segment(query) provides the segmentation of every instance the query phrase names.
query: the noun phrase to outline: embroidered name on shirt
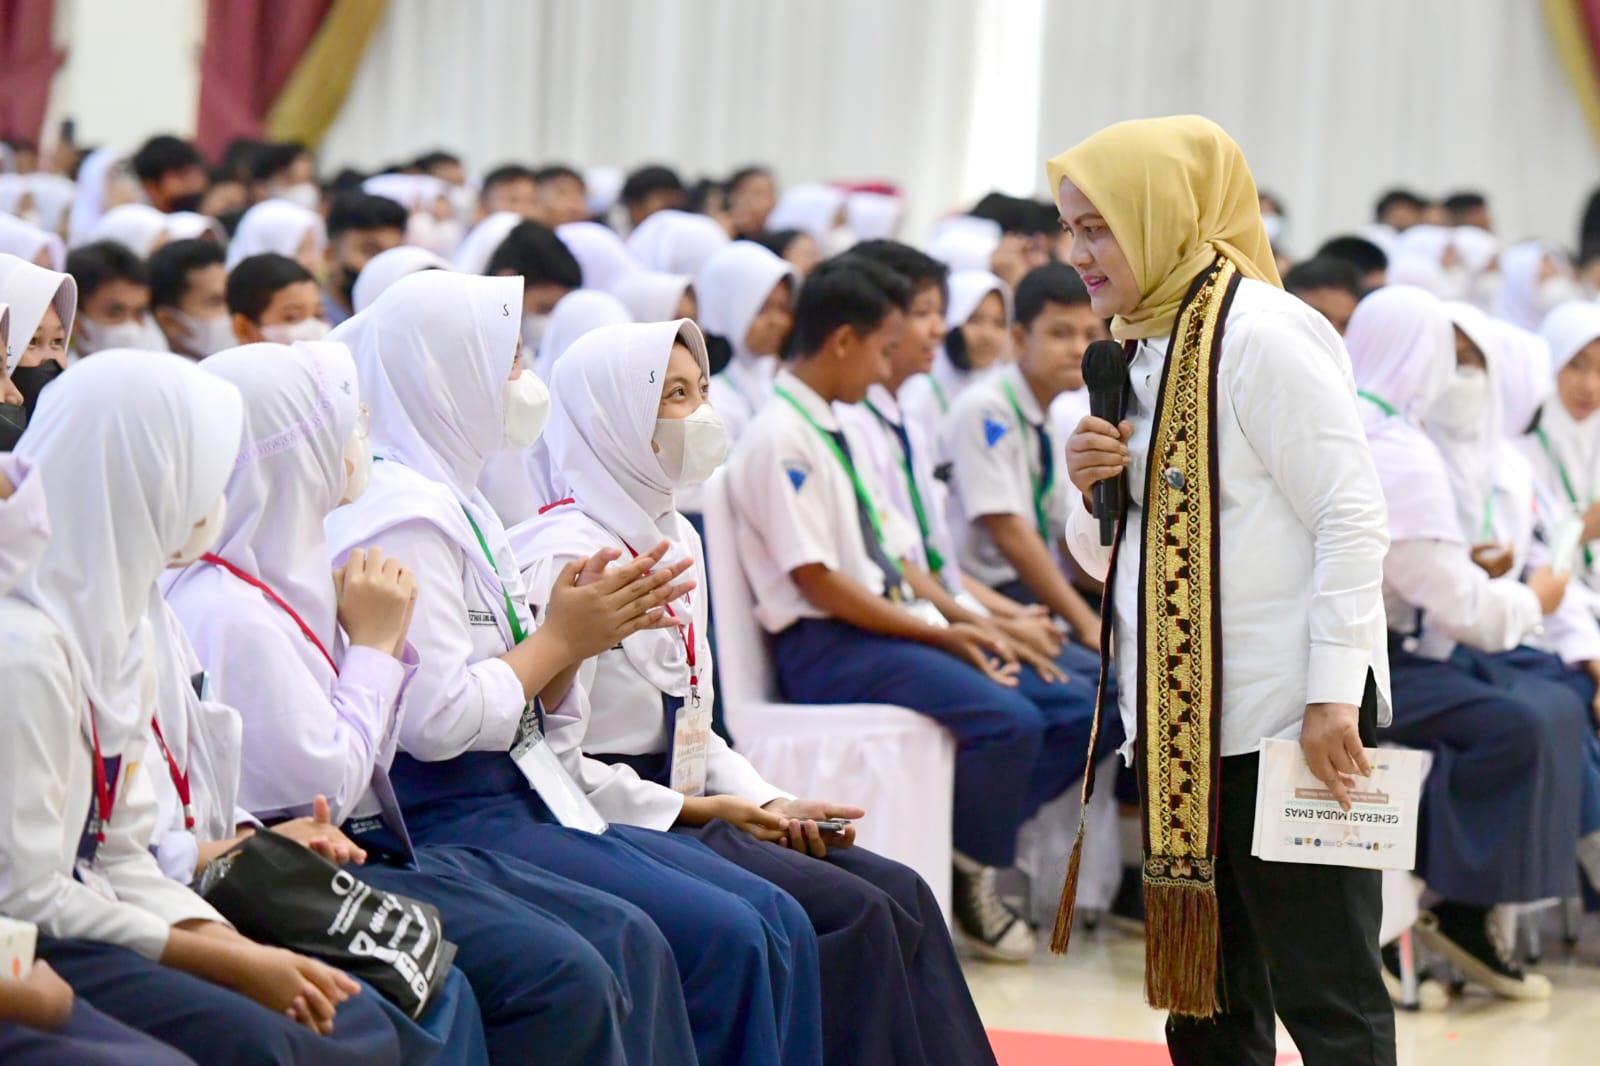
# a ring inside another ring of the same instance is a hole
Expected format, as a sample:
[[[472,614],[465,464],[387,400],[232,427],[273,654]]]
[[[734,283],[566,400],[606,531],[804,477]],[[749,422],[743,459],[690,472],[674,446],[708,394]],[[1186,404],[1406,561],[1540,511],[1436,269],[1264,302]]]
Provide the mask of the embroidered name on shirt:
[[[986,416],[984,422],[984,432],[987,445],[992,447],[1005,436],[1009,429],[1007,425],[993,418]]]
[[[490,611],[473,610],[469,609],[467,613],[469,624],[476,626],[497,626],[496,616]]]

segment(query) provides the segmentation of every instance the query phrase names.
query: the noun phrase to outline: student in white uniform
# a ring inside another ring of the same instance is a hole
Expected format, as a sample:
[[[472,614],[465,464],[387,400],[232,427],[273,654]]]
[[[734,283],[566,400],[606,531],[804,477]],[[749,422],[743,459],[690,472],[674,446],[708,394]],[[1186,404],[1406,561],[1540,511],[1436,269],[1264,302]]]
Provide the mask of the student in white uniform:
[[[908,425],[916,423],[934,447],[938,465],[949,461],[941,436],[945,417],[970,382],[1010,357],[1013,310],[1011,290],[1002,280],[987,270],[954,270],[949,275],[944,337],[930,372],[910,378],[896,394]]]
[[[1580,558],[1575,565],[1575,575],[1592,590],[1600,590],[1600,568],[1595,564],[1600,543],[1600,314],[1595,313],[1596,305],[1587,301],[1573,301],[1553,309],[1539,330],[1550,350],[1555,390],[1540,407],[1536,422],[1521,440],[1538,484],[1560,509],[1559,514],[1582,521]]]
[[[754,592],[758,622],[772,635],[779,682],[787,698],[802,703],[888,702],[927,714],[955,734],[958,749],[955,780],[956,914],[960,928],[977,949],[993,957],[1022,962],[1033,952],[1033,931],[997,896],[994,869],[1012,864],[1030,780],[1018,768],[1034,766],[1045,726],[1037,708],[1016,689],[1015,664],[1003,665],[996,654],[1005,646],[976,625],[945,626],[909,609],[898,561],[916,551],[917,532],[900,518],[868,465],[855,459],[832,405],[859,402],[887,372],[887,352],[901,337],[910,289],[897,275],[871,260],[848,256],[819,265],[802,289],[791,361],[777,376],[775,396],[733,451],[729,475],[741,555]]]
[[[42,392],[67,366],[68,344],[76,313],[77,285],[71,275],[48,270],[13,256],[0,255],[0,301],[10,306],[10,318],[5,347],[6,374],[22,396],[25,414],[31,416]]]
[[[418,580],[418,602],[409,632],[421,660],[409,686],[391,778],[413,843],[475,847],[507,855],[635,903],[662,929],[678,963],[698,1055],[704,1061],[783,1065],[819,1062],[820,1009],[815,936],[798,904],[767,883],[725,862],[695,841],[613,825],[602,834],[553,752],[551,737],[586,715],[586,695],[571,681],[579,663],[642,627],[671,624],[659,608],[686,590],[677,580],[688,563],[659,565],[666,544],[647,546],[644,555],[601,574],[614,552],[565,570],[549,613],[571,619],[534,628],[517,563],[501,522],[475,485],[487,454],[533,443],[547,415],[548,393],[518,361],[520,279],[471,277],[432,271],[406,277],[336,333],[353,351],[372,419],[373,476],[362,498],[331,513],[325,525],[334,559],[375,543],[406,561]]]
[[[261,202],[248,209],[241,218],[228,247],[227,267],[230,271],[246,258],[265,253],[273,253],[297,260],[308,272],[315,273],[323,266],[328,244],[326,228],[320,213],[295,203],[275,199]]]
[[[189,889],[167,878],[148,849],[156,819],[143,736],[152,713],[147,616],[163,567],[195,558],[214,540],[223,520],[221,492],[240,440],[239,393],[174,356],[118,351],[104,354],[50,388],[17,450],[49,482],[102,486],[96,493],[52,493],[48,503],[52,537],[36,567],[0,605],[0,666],[10,686],[0,713],[9,743],[0,748],[10,810],[0,834],[0,912],[36,923],[44,937],[39,953],[97,1008],[206,1062],[397,1063],[397,1039],[381,1008],[348,977],[321,963],[245,940]]]
[[[820,832],[817,820],[864,816],[852,806],[796,798],[768,782],[711,730],[712,664],[705,595],[697,590],[672,604],[680,628],[642,632],[584,664],[579,679],[591,697],[583,732],[564,729],[555,742],[577,748],[584,787],[610,820],[695,836],[725,858],[783,887],[803,904],[818,934],[824,987],[824,1060],[831,1063],[942,1062],[969,1064],[993,1060],[937,905],[926,885],[908,867],[851,847],[854,831]],[[571,560],[664,537],[703,574],[701,539],[675,505],[675,492],[710,477],[726,453],[726,432],[706,399],[709,377],[703,342],[692,322],[601,329],[574,347],[558,369],[549,443],[569,501],[510,533],[518,556],[537,560],[527,570],[531,603],[542,611],[557,573]]]
[[[1416,872],[1437,896],[1419,930],[1470,979],[1508,998],[1547,999],[1549,982],[1524,972],[1493,932],[1493,906],[1566,895],[1576,887],[1575,847],[1581,798],[1586,708],[1570,690],[1495,660],[1530,636],[1560,603],[1568,582],[1543,565],[1521,582],[1492,580],[1482,565],[1474,565],[1445,461],[1417,421],[1455,425],[1485,383],[1483,354],[1470,344],[1457,345],[1444,305],[1420,288],[1387,285],[1359,303],[1346,334],[1366,432],[1387,503],[1390,543],[1383,570],[1395,712],[1384,739],[1435,753],[1426,784]]]
[[[711,403],[728,429],[730,442],[736,443],[755,415],[770,399],[780,351],[793,326],[793,309],[801,277],[789,264],[760,245],[747,241],[736,241],[711,256],[694,281],[699,313],[697,321],[705,334],[712,367]]]
[[[1115,666],[1127,752],[1136,752],[1145,814],[1146,988],[1151,1005],[1168,1010],[1167,1041],[1176,1062],[1269,1065],[1275,1060],[1275,1012],[1308,1062],[1394,1066],[1394,1024],[1377,948],[1382,895],[1377,871],[1259,861],[1251,857],[1260,740],[1298,738],[1315,773],[1338,795],[1360,765],[1387,697],[1381,581],[1385,539],[1382,491],[1361,431],[1347,359],[1337,335],[1319,314],[1281,290],[1248,165],[1237,145],[1214,123],[1193,115],[1114,124],[1050,161],[1048,177],[1070,242],[1069,258],[1118,340],[1133,341],[1127,420],[1118,426],[1087,417],[1067,444],[1068,477],[1083,494],[1100,480],[1126,473],[1130,499],[1116,552],[1104,546],[1082,495],[1073,500],[1067,541],[1086,573],[1109,584],[1107,667]],[[1072,872],[1054,942],[1064,948],[1071,921]]]

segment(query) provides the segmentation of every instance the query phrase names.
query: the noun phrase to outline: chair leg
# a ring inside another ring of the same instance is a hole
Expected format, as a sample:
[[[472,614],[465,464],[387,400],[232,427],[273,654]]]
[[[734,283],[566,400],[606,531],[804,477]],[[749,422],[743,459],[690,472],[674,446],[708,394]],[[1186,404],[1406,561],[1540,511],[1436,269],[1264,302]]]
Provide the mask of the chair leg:
[[[1574,948],[1578,943],[1580,935],[1580,924],[1582,909],[1582,897],[1573,897],[1562,901],[1563,942],[1569,949]]]
[[[1517,921],[1524,931],[1526,940],[1526,959],[1531,964],[1536,965],[1542,960],[1542,935],[1537,917],[1534,912],[1522,912],[1517,915]]]
[[[1397,942],[1400,959],[1402,999],[1400,1006],[1414,1011],[1420,1007],[1419,979],[1416,966],[1413,931],[1409,928],[1400,934]]]

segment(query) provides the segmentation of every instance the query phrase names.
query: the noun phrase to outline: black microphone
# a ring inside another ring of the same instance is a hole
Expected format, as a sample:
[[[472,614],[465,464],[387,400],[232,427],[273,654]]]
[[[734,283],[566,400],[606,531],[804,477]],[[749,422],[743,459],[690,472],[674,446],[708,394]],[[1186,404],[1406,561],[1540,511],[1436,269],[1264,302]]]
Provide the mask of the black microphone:
[[[1120,423],[1125,413],[1125,397],[1129,379],[1126,359],[1122,346],[1114,340],[1098,340],[1088,346],[1082,364],[1085,384],[1089,394],[1091,414],[1108,422],[1114,427]],[[1098,481],[1092,488],[1093,508],[1099,521],[1101,544],[1107,547],[1114,542],[1116,527],[1126,510],[1125,475]]]

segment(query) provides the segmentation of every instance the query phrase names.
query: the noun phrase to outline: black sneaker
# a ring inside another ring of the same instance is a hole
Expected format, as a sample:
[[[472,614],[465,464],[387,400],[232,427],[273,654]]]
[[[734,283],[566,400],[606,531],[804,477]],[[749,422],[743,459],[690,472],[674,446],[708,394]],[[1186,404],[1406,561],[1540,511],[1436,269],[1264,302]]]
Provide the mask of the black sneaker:
[[[1492,909],[1442,900],[1422,914],[1415,929],[1431,949],[1439,953],[1467,979],[1505,998],[1519,1000],[1548,1000],[1551,994],[1551,984],[1542,975],[1525,973],[1514,957],[1512,947],[1501,932]]]
[[[987,866],[964,872],[957,864],[952,884],[953,906],[957,927],[975,953],[994,961],[1028,962],[1035,953],[1035,934],[1025,919],[1009,907],[999,895],[995,883],[995,868]]]
[[[1142,870],[1135,866],[1124,866],[1118,888],[1108,913],[1109,923],[1115,928],[1135,936],[1144,936],[1146,927],[1146,915],[1143,892]]]
[[[1382,946],[1381,951],[1383,981],[1395,1006],[1408,1007],[1424,1011],[1444,1010],[1448,1005],[1449,993],[1445,986],[1419,967],[1417,971],[1417,1002],[1408,1006],[1405,1001],[1399,942],[1395,941]]]

